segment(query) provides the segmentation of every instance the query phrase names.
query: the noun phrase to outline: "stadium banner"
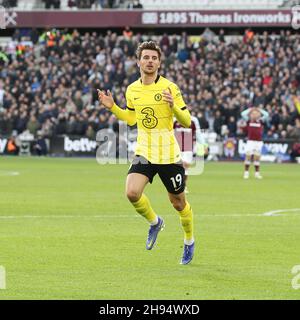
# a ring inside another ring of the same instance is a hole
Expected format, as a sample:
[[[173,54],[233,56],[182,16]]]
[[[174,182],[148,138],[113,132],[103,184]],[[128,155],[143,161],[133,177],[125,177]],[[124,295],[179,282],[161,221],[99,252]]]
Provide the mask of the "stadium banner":
[[[116,27],[123,28],[127,25],[134,27],[208,27],[291,27],[292,23],[297,17],[297,13],[291,9],[285,9],[281,10],[197,10],[193,11],[171,10],[156,11],[136,10],[129,10],[75,11],[52,10],[34,11],[14,11],[8,12],[9,19],[7,19],[6,28],[25,27],[48,28],[54,27],[57,28],[74,27],[79,28],[99,28]]]
[[[95,140],[91,140],[86,137],[74,136],[58,136],[50,139],[50,143],[49,154],[53,155],[64,156],[95,156],[97,147],[97,143]]]
[[[96,155],[97,147],[98,147],[97,142],[86,137],[64,135],[66,136],[57,136],[50,139],[49,154],[55,156],[85,156],[92,157]],[[237,160],[244,159],[245,153],[246,140],[233,138],[228,138],[223,140],[223,142],[215,143],[210,144],[210,154],[219,156],[223,159],[230,160]],[[262,150],[262,161],[275,162],[273,161],[286,162],[291,160],[290,153],[295,142],[295,140],[264,140],[264,144]],[[7,148],[8,138],[2,137],[0,140],[0,155],[7,154]],[[127,144],[128,152],[132,152],[132,148],[131,144]]]
[[[293,140],[266,140],[268,139],[264,140],[264,141],[261,153],[261,161],[272,162],[287,162],[291,161],[290,152],[295,141]],[[236,142],[235,154],[241,159],[244,159],[245,155],[246,140],[240,139]]]

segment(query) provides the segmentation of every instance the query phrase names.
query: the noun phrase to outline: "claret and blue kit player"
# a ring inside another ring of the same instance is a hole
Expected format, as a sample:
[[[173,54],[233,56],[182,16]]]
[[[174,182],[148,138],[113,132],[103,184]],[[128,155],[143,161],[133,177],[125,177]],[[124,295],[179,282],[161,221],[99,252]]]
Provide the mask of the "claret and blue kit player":
[[[244,120],[246,121],[246,125],[244,126],[244,130],[247,135],[246,154],[245,160],[245,164],[244,179],[249,179],[249,170],[251,163],[252,158],[255,169],[255,175],[254,175],[256,179],[262,179],[260,172],[260,163],[261,151],[263,144],[263,137],[264,123],[268,120],[269,116],[268,112],[260,108],[255,107],[251,107],[243,111],[241,115]]]

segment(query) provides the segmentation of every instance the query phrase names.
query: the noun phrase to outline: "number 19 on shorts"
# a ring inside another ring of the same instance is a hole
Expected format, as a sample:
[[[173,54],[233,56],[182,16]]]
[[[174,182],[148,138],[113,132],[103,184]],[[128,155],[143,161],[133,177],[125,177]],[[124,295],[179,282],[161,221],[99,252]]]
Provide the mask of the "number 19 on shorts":
[[[171,180],[175,191],[179,190],[180,186],[181,188],[182,182],[182,176],[181,174],[177,174],[175,177],[171,177],[170,180]]]

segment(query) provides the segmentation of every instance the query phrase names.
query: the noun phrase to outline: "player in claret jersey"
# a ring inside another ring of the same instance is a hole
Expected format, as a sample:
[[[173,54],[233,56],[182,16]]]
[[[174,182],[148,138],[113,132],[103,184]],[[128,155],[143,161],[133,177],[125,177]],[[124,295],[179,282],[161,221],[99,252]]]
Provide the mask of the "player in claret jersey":
[[[188,128],[183,127],[180,123],[175,117],[174,122],[174,128],[175,136],[177,140],[180,147],[182,160],[185,171],[185,183],[186,185],[188,174],[188,169],[193,162],[193,157],[199,147],[203,148],[205,156],[208,152],[208,146],[201,131],[199,120],[195,116],[191,116],[191,126]],[[187,187],[185,184],[185,193],[188,193]]]
[[[249,170],[252,158],[253,158],[253,162],[255,167],[255,178],[262,179],[260,172],[260,161],[261,151],[263,144],[262,138],[263,138],[264,123],[269,117],[268,112],[260,108],[253,107],[247,109],[241,113],[242,117],[247,123],[244,128],[247,134],[247,138],[248,138],[246,146],[246,153],[245,164],[244,179],[249,179]]]
[[[109,109],[121,120],[125,121],[129,125],[137,124],[138,131],[137,144],[135,152],[135,157],[129,169],[126,184],[126,195],[138,213],[148,221],[150,226],[146,243],[146,249],[151,250],[155,243],[159,232],[164,226],[164,219],[156,214],[144,192],[146,185],[153,180],[157,173],[165,186],[170,200],[179,215],[184,234],[184,249],[181,264],[187,264],[192,260],[194,253],[193,214],[191,206],[186,200],[184,191],[185,187],[184,178],[185,171],[181,161],[180,150],[173,131],[173,116],[185,127],[189,127],[191,123],[191,117],[177,85],[158,74],[161,60],[161,50],[154,41],[141,43],[137,50],[137,61],[141,76],[138,80],[128,86],[126,93],[127,109],[122,109],[115,104],[111,93],[98,90],[99,101]]]

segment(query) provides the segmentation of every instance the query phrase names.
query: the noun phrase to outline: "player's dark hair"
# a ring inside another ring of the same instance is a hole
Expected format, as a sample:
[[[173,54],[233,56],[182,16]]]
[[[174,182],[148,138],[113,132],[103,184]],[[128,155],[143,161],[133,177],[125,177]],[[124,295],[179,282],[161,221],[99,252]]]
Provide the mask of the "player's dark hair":
[[[141,58],[143,49],[144,50],[152,50],[157,52],[158,53],[159,61],[161,58],[161,50],[159,46],[158,46],[156,42],[152,41],[146,41],[142,43],[141,43],[138,47],[136,51],[136,55],[139,61]]]

